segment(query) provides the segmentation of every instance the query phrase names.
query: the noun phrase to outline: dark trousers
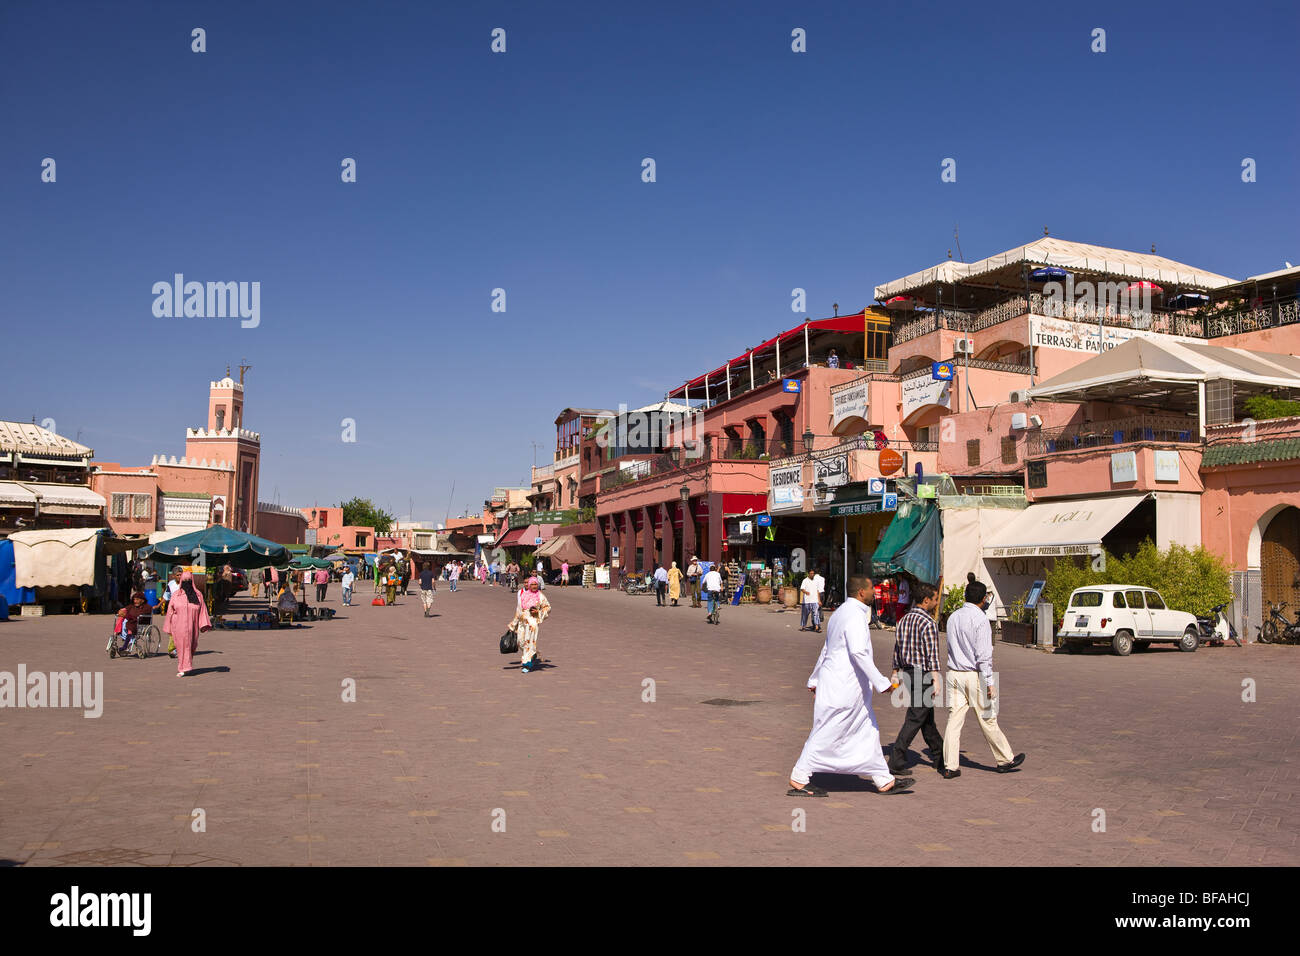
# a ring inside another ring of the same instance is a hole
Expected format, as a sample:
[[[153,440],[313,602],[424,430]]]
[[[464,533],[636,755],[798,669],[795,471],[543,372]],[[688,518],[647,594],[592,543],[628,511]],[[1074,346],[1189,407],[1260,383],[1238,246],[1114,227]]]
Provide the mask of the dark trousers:
[[[326,594],[327,584],[316,584],[316,599],[318,603],[325,600]]]
[[[913,704],[907,708],[905,719],[894,745],[889,761],[891,773],[901,772],[905,766],[908,749],[919,731],[937,762],[942,760],[943,740],[935,721],[935,696],[938,692],[929,676],[918,667],[913,665],[900,670],[899,677]]]
[[[667,585],[665,582],[655,581],[655,589],[657,604],[661,606],[664,604],[664,599],[667,589]]]

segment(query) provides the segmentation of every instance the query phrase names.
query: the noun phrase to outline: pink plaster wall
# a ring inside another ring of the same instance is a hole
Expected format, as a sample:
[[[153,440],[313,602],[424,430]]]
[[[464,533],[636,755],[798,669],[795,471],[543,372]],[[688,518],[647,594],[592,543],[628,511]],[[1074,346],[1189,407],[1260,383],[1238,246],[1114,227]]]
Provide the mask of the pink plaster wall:
[[[102,462],[97,464],[98,470],[90,475],[90,488],[105,498],[104,517],[111,529],[118,535],[147,535],[157,528],[158,478],[155,473],[142,474],[138,471],[125,470],[117,463]],[[112,518],[112,500],[110,496],[114,493],[147,494],[151,496],[150,517],[143,519]]]
[[[1202,452],[1199,446],[1142,443],[1138,444],[1081,449],[1047,455],[1047,487],[1026,490],[1029,501],[1039,501],[1057,498],[1131,491],[1154,491],[1200,493],[1204,488],[1199,471]],[[1156,449],[1176,449],[1180,456],[1180,479],[1176,482],[1154,480],[1154,453]],[[1116,484],[1111,481],[1111,454],[1134,450],[1137,458],[1137,481]]]
[[[1300,354],[1300,325],[1294,324],[1281,327],[1237,334],[1209,340],[1209,344],[1217,346],[1241,348],[1257,351],[1290,354]]]
[[[978,438],[982,446],[981,457],[985,463],[979,471],[1020,475],[1024,470],[1025,437],[1038,435],[1038,428],[1032,427],[1022,430],[1011,429],[1011,421],[1014,414],[1037,415],[1042,418],[1042,429],[1049,430],[1063,427],[1083,419],[1084,406],[1070,403],[1036,402],[1030,403],[1007,403],[949,416],[939,425],[940,441],[937,466],[939,471],[951,474],[963,474],[972,471],[967,462],[966,442]],[[1018,462],[1011,465],[1001,464],[1001,438],[1009,435],[1017,436]]]
[[[305,540],[304,532],[306,528],[306,520],[293,515],[276,512],[257,512],[255,534],[281,544],[302,544]]]

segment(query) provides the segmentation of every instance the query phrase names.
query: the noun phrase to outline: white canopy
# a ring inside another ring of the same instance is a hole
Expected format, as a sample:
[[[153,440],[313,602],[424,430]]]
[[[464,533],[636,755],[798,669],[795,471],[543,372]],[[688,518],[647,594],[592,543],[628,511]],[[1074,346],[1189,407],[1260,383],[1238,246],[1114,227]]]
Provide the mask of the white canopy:
[[[1164,340],[1156,335],[1131,339],[1103,354],[1087,360],[1028,390],[1031,398],[1065,401],[1109,400],[1153,404],[1150,400],[1158,398],[1161,407],[1172,408],[1167,389],[1153,388],[1152,384],[1192,384],[1218,380],[1231,381],[1247,390],[1300,389],[1300,356]]]
[[[875,298],[879,301],[939,283],[954,284],[1021,263],[1037,266],[1057,266],[1070,270],[1153,282],[1157,284],[1210,290],[1234,283],[1231,278],[1195,268],[1155,254],[1139,253],[1047,237],[973,263],[966,263],[949,260],[927,269],[876,287]]]
[[[1136,494],[1034,504],[1019,513],[1009,512],[1012,520],[991,536],[982,551],[984,559],[1029,556],[1086,555],[1101,546],[1101,540],[1139,504],[1151,494]]]

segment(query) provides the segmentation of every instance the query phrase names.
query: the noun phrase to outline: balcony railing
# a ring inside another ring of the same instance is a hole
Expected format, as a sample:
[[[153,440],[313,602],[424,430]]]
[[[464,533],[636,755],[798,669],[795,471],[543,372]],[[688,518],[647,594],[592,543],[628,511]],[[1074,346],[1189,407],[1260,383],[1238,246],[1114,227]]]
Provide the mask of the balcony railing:
[[[1098,448],[1143,442],[1158,442],[1196,444],[1200,442],[1195,421],[1184,417],[1170,416],[1138,416],[1129,418],[1094,422],[1047,431],[1026,440],[1026,457],[1032,458],[1044,455],[1090,448]]]
[[[970,368],[1014,373],[1026,375],[1034,374],[1032,366],[976,359],[968,359],[962,358],[952,358],[952,364],[958,368]],[[908,372],[898,374],[899,381],[907,381],[922,377],[929,377],[932,373],[930,366],[926,365]]]
[[[974,314],[949,310],[923,313],[917,317],[900,321],[894,327],[893,344],[901,344],[939,329],[971,333],[981,331],[1027,313],[1089,324],[1103,323],[1107,326],[1199,338],[1214,338],[1300,323],[1300,303],[1295,298],[1277,299],[1251,306],[1220,303],[1212,307],[1194,310],[1172,311],[1125,308],[1114,302],[1069,301],[1032,292],[1027,299],[1023,294],[1014,296]]]

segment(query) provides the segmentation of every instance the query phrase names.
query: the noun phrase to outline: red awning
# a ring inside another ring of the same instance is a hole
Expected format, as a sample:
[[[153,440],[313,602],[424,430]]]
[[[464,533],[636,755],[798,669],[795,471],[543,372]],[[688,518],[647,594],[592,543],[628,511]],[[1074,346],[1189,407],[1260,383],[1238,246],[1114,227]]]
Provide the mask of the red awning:
[[[527,527],[511,530],[497,543],[497,547],[507,548],[512,547],[535,547],[535,539],[541,534],[537,525],[531,525]]]
[[[775,344],[779,338],[784,346],[789,340],[801,338],[806,328],[809,334],[827,331],[849,333],[865,332],[865,312],[816,320],[803,323],[765,341],[726,364],[704,375],[698,376],[672,392],[670,398],[685,394],[686,389],[697,389],[708,379],[726,373],[728,365],[738,370],[748,367],[751,352],[756,358],[767,350],[774,350]]]
[[[723,517],[740,516],[751,514],[762,514],[767,512],[767,493],[749,494],[745,493],[722,493],[722,505]]]

